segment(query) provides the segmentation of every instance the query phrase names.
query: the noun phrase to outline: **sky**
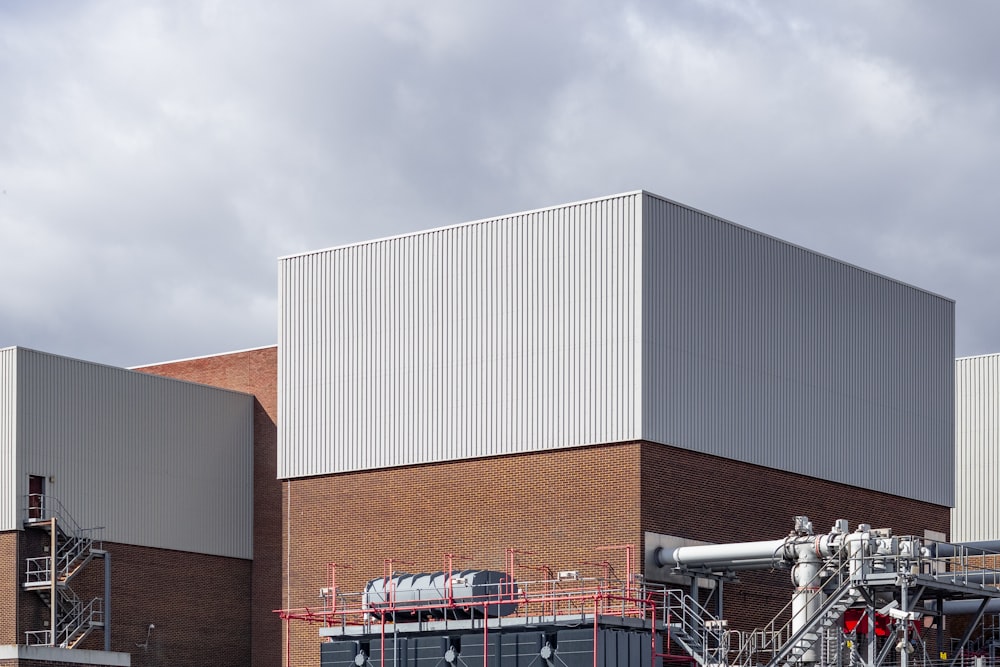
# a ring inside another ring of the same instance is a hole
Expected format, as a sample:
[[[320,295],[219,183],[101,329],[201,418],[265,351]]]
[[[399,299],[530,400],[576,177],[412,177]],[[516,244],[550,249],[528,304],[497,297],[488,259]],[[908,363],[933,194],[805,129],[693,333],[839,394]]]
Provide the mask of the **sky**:
[[[957,356],[1000,352],[1000,42],[1000,5],[987,0],[946,3],[929,0],[805,2],[798,0],[548,1],[398,0],[265,2],[254,0],[131,2],[2,0],[0,15],[0,347],[17,345],[108,364],[130,366],[274,344],[277,340],[277,260],[280,256],[639,189],[646,190],[955,300]]]

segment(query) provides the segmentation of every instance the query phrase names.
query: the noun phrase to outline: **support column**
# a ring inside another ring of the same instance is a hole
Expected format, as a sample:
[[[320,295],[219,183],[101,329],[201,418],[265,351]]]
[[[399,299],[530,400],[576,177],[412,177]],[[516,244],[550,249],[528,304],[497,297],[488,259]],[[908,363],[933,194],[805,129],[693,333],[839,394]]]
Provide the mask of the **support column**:
[[[104,555],[105,578],[104,587],[104,650],[110,653],[111,649],[111,554],[105,550]]]
[[[50,553],[50,615],[49,624],[50,640],[49,645],[54,647],[57,646],[57,636],[56,632],[58,619],[58,585],[57,587],[58,573],[57,569],[58,563],[58,558],[57,549],[58,545],[57,526],[57,521],[54,516],[50,518],[50,543],[49,547]]]

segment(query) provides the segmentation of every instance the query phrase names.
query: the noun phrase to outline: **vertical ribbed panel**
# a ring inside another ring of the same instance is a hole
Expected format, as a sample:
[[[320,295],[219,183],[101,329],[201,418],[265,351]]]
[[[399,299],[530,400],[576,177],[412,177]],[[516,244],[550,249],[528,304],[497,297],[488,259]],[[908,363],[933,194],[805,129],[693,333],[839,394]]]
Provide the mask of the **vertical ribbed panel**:
[[[943,505],[952,504],[954,302],[646,193],[635,193],[281,259],[279,477],[295,477],[639,438]]]
[[[105,526],[104,540],[242,558],[252,557],[252,504],[253,398],[247,395],[27,350],[19,349],[19,477],[38,475],[55,478],[45,491],[59,498],[81,526]]]
[[[644,203],[644,347],[643,433],[647,439],[730,458],[944,505],[952,505],[954,302],[647,194]]]
[[[18,490],[16,466],[17,454],[17,348],[12,348],[0,349],[0,532],[13,530],[17,527]]]
[[[281,312],[279,378],[280,406],[279,477],[291,477],[635,439],[638,435],[637,371],[638,305],[639,192],[282,259],[280,263]]]
[[[952,512],[952,539],[959,541],[972,541],[996,539],[1000,536],[1000,514],[996,511],[1000,503],[1000,489],[997,484],[1000,477],[1000,353],[956,360],[955,390],[956,436],[956,489],[955,508]]]

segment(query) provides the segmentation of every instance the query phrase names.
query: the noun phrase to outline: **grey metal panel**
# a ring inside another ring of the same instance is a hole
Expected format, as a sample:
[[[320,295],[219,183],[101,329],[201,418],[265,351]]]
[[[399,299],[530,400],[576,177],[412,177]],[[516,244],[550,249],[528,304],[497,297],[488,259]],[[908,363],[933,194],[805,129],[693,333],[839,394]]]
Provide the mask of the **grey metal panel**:
[[[81,526],[104,526],[104,540],[241,558],[252,557],[252,508],[253,398],[248,395],[22,349],[18,356],[20,380],[19,477],[35,474],[52,478],[45,491],[61,500]]]
[[[16,466],[17,384],[17,348],[0,349],[0,531],[16,530],[19,488]]]
[[[281,259],[279,477],[291,477],[600,443],[643,439],[944,505],[952,504],[954,302],[646,193],[638,192]]]
[[[281,323],[279,329],[279,477],[291,477],[635,439],[638,434],[638,311],[635,295],[639,293],[639,193],[622,195],[280,259]]]
[[[648,194],[644,201],[643,435],[649,440],[943,505],[952,505],[954,302]]]
[[[1000,538],[1000,516],[995,509],[1000,505],[1000,490],[996,481],[1000,478],[1000,353],[959,359],[955,363],[956,463],[956,496],[951,518],[952,540],[971,541]]]

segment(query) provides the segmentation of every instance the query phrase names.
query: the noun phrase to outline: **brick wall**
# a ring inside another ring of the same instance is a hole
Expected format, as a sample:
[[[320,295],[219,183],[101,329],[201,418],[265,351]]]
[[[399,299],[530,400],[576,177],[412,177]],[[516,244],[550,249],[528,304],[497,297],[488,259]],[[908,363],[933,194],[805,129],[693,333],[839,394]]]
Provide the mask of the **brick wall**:
[[[255,394],[255,539],[252,572],[252,664],[259,667],[281,664],[284,639],[274,608],[316,606],[319,587],[327,586],[327,563],[339,563],[338,586],[342,591],[360,590],[366,580],[382,575],[385,557],[414,562],[395,568],[423,572],[441,569],[445,552],[470,558],[455,565],[503,569],[506,547],[533,551],[518,558],[527,573],[533,564],[599,573],[591,563],[608,558],[620,574],[624,569],[624,553],[594,551],[599,545],[635,544],[637,561],[641,564],[644,530],[718,542],[780,538],[789,531],[794,514],[808,514],[818,531],[826,531],[838,517],[893,529],[898,534],[923,534],[924,529],[948,532],[948,509],[652,443],[630,443],[292,480],[283,484],[276,480],[277,348],[268,348],[136,369],[142,371]],[[750,628],[767,620],[789,600],[788,572],[742,574],[742,583],[725,586],[727,617]],[[318,665],[317,627],[292,622],[289,640],[293,665]],[[281,515],[286,517],[282,542]]]
[[[639,444],[624,444],[353,473],[290,481],[286,486],[286,537],[288,541],[287,604],[291,607],[316,606],[319,589],[326,585],[326,563],[335,562],[353,568],[338,570],[338,588],[345,592],[361,590],[368,579],[382,576],[385,557],[409,561],[413,565],[397,563],[394,569],[424,573],[442,569],[445,552],[467,557],[456,566],[504,570],[506,548],[517,548],[535,553],[518,555],[519,579],[545,579],[543,574],[528,567],[546,565],[556,570],[577,569],[590,577],[602,574],[597,562],[608,559],[619,573],[624,574],[624,551],[596,551],[597,547],[639,542]],[[291,625],[291,665],[317,665],[320,659],[317,627],[294,621]]]
[[[868,523],[877,528],[890,527],[895,534],[923,536],[925,528],[948,533],[950,517],[949,508],[689,451],[646,442],[642,447],[642,530],[713,542],[732,542],[780,539],[792,529],[794,515],[808,515],[817,533],[828,532],[837,518],[849,519],[852,529],[860,523]],[[769,621],[790,600],[791,588],[788,570],[775,573],[747,572],[740,574],[741,584],[727,584],[724,589],[725,614],[741,629],[757,627]]]
[[[16,565],[18,561],[18,531],[0,532],[0,645],[18,644],[18,634],[16,612],[19,588],[19,571]]]
[[[618,573],[624,572],[624,552],[596,552],[597,546],[634,543],[640,564],[644,530],[715,542],[780,539],[792,528],[792,515],[809,514],[818,532],[827,531],[838,517],[893,529],[898,534],[922,534],[925,528],[947,532],[949,513],[946,508],[651,443],[629,443],[292,480],[286,484],[287,607],[316,606],[329,561],[353,567],[338,572],[338,587],[344,592],[362,590],[365,580],[382,575],[384,557],[415,562],[395,568],[412,572],[440,570],[443,552],[467,555],[475,567],[503,569],[506,546],[535,552],[518,558],[521,563],[580,570],[589,575],[600,574],[593,562],[609,558]],[[791,598],[788,571],[773,573],[743,573],[742,584],[726,584],[725,609],[735,628],[753,628],[771,619]],[[291,627],[291,665],[318,665],[318,628],[294,621]],[[542,576],[523,567],[520,578]]]
[[[250,633],[250,562],[246,560],[121,544],[105,544],[111,555],[111,650],[132,654],[132,667],[193,666],[210,664],[219,666],[244,667],[250,663],[250,649],[247,639]],[[83,601],[104,595],[104,561],[98,558],[91,561],[70,582],[72,589]],[[34,592],[20,592],[21,629],[44,629],[48,609]],[[96,629],[78,648],[100,650],[104,647],[104,633]],[[150,624],[155,624],[146,647],[147,633]],[[31,536],[42,531],[25,531],[26,542]]]
[[[252,648],[252,663],[253,667],[273,667],[281,663],[282,629],[277,616],[271,611],[282,606],[280,583],[282,572],[281,509],[282,487],[276,477],[277,427],[277,346],[258,349],[144,367],[134,370],[253,394],[256,398],[254,413],[254,538],[251,583],[252,629],[249,635]]]

